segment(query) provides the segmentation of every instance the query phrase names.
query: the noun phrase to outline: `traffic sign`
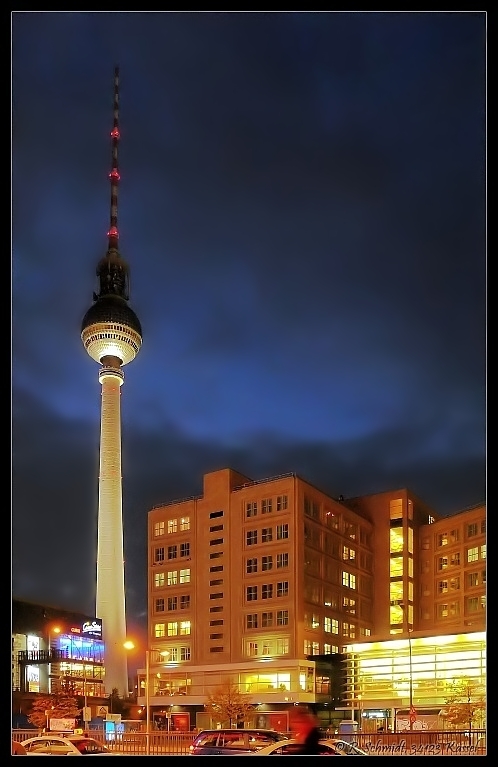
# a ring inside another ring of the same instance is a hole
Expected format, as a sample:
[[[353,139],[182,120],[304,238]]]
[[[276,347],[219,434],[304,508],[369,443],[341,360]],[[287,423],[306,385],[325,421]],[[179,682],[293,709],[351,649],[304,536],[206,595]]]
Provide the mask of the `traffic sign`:
[[[108,713],[109,707],[104,705],[102,706],[97,706],[97,716],[101,717],[105,717]]]
[[[108,714],[110,713],[106,714],[106,721],[108,721],[116,723],[120,723],[121,721],[121,714]]]

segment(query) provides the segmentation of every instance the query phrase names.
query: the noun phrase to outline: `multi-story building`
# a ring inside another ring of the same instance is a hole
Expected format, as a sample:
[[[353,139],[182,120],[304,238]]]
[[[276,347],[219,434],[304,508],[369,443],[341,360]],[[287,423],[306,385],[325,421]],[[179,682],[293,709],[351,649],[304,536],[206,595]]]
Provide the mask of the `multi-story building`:
[[[94,717],[97,713],[96,706],[105,699],[104,680],[105,676],[104,657],[104,646],[101,621],[91,616],[44,605],[13,599],[12,604],[12,688],[16,703],[12,714],[22,714],[29,710],[30,704],[37,694],[52,694],[63,688],[70,688],[75,695],[85,697]]]
[[[282,712],[297,702],[315,704],[333,700],[331,681],[313,656],[337,658],[354,642],[437,629],[443,633],[485,629],[484,601],[485,506],[442,519],[406,489],[349,499],[332,498],[293,473],[255,481],[228,468],[204,475],[203,495],[153,507],[148,519],[148,565],[149,645],[151,658],[148,697],[153,713],[175,718],[178,728],[208,725],[203,709],[207,694],[228,678],[258,706],[258,722],[265,713],[267,725],[283,727]],[[442,564],[449,548],[442,537],[458,530],[461,564]],[[460,588],[453,588],[443,576],[454,567]],[[459,608],[450,608],[449,589],[458,592]],[[142,703],[146,682],[142,679]]]

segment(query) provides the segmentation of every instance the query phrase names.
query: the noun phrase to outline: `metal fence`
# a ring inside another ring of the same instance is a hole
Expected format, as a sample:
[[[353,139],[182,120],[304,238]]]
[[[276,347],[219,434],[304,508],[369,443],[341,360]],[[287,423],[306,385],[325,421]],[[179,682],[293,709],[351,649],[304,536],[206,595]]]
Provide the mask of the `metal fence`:
[[[379,733],[359,733],[337,736],[356,744],[373,756],[473,756],[486,755],[486,730],[464,731],[407,731],[396,733],[385,732]],[[149,754],[154,755],[187,755],[191,744],[197,732],[177,732],[151,731],[149,735]],[[147,736],[145,732],[119,732],[114,740],[105,740],[104,730],[91,728],[90,735],[105,743],[112,750],[128,755],[145,755],[147,751]],[[12,740],[22,741],[42,733],[32,729],[30,730],[12,730]]]

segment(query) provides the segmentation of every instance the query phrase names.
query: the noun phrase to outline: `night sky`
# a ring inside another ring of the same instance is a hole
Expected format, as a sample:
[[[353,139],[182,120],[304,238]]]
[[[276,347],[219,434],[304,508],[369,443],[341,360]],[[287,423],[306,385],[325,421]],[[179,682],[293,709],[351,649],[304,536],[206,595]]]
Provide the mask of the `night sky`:
[[[255,479],[293,471],[331,495],[353,496],[406,487],[442,515],[486,500],[486,12],[463,13],[14,12],[12,18],[12,592],[18,598],[92,613],[94,609],[100,407],[99,367],[85,352],[80,338],[81,320],[92,303],[96,264],[106,252],[110,210],[110,166],[114,65],[120,65],[120,251],[131,270],[131,305],[143,325],[143,347],[136,360],[126,367],[122,392],[124,525],[129,631],[142,631],[146,617],[146,521],[151,506],[202,492],[202,474],[229,466]]]

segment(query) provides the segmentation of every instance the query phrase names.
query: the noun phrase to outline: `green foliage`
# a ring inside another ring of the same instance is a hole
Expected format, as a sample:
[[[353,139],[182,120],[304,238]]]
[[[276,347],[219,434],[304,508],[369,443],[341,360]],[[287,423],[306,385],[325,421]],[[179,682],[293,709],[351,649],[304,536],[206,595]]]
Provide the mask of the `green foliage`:
[[[80,712],[77,701],[73,696],[67,695],[62,691],[55,694],[43,696],[38,696],[32,705],[31,710],[28,715],[29,722],[41,729],[47,726],[47,719],[46,710],[51,712],[48,718],[76,718]]]
[[[441,715],[448,724],[456,728],[463,726],[469,730],[475,727],[483,727],[486,708],[485,696],[481,685],[470,679],[455,680],[448,685],[448,693],[445,699],[446,706],[441,710]]]
[[[208,695],[208,699],[205,705],[205,709],[211,716],[215,722],[226,726],[230,726],[234,723],[244,721],[247,715],[254,707],[249,701],[249,696],[239,692],[237,685],[227,680],[217,687],[212,690]]]

